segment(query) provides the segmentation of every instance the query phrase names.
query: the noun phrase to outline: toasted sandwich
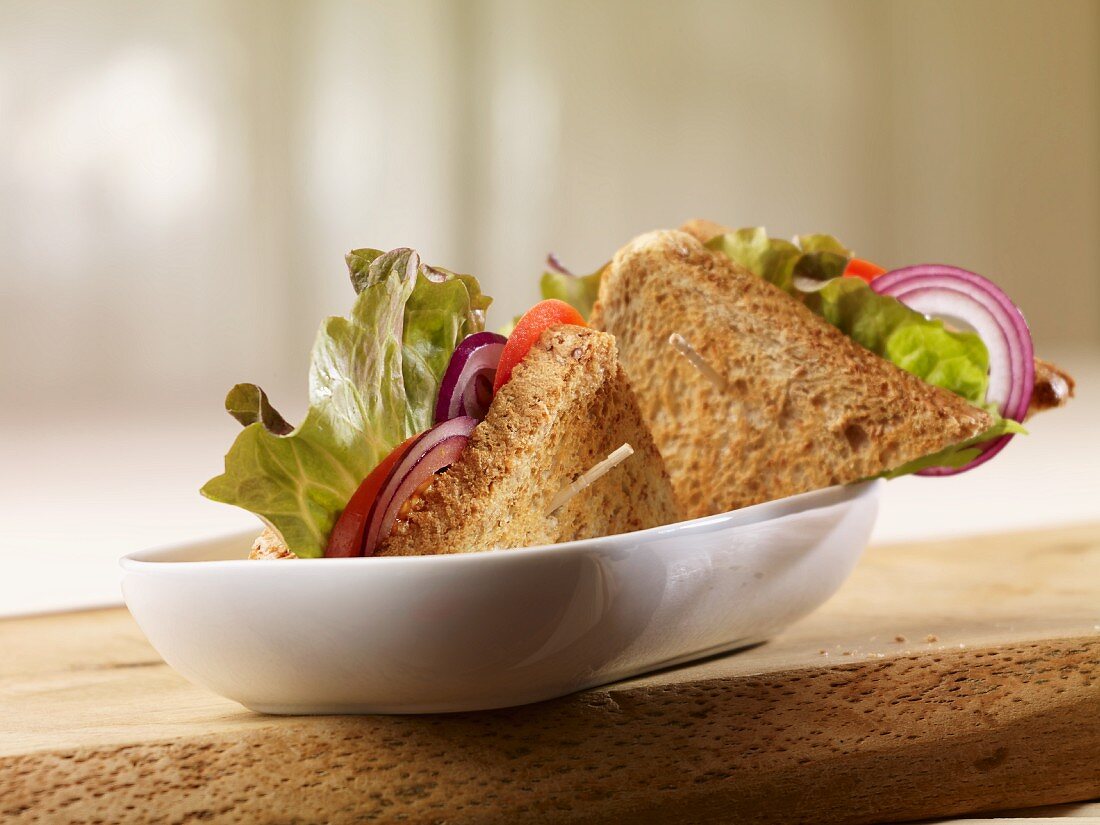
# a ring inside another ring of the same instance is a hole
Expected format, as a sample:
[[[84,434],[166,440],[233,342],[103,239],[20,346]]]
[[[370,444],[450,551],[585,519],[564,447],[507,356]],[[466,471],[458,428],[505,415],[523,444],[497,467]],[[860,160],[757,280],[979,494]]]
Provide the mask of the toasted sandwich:
[[[252,510],[266,524],[249,557],[254,559],[455,553],[500,549],[619,533],[677,521],[683,518],[668,475],[620,365],[613,336],[588,328],[578,313],[560,301],[542,301],[521,318],[508,338],[483,330],[488,301],[473,278],[424,265],[413,250],[360,250],[349,253],[347,262],[357,297],[350,316],[328,319],[317,336],[310,373],[310,407],[302,423],[292,427],[255,384],[236,385],[226,398],[226,409],[245,426],[225,458],[225,471],[202,488],[205,496]]]
[[[871,277],[851,279],[846,269],[859,262],[829,236],[812,236],[794,244],[770,240],[759,230],[733,231],[705,221],[693,221],[682,229],[647,233],[627,244],[598,273],[578,279],[561,270],[543,276],[543,294],[561,296],[590,311],[590,325],[615,335],[622,361],[688,518],[707,515],[825,487],[885,475],[952,472],[977,463],[1017,432],[1026,412],[1063,404],[1074,388],[1070,377],[1054,366],[1037,360],[1022,407],[1016,401],[1011,416],[991,397],[990,353],[976,333],[952,329],[870,286]]]
[[[669,478],[619,361],[613,336],[587,328],[564,325],[547,329],[494,397],[485,419],[475,428],[464,451],[403,516],[377,554],[382,555],[467,552],[552,543],[632,531],[678,521],[681,517]],[[634,453],[597,482],[586,487],[561,506],[555,506],[555,496],[625,443]]]

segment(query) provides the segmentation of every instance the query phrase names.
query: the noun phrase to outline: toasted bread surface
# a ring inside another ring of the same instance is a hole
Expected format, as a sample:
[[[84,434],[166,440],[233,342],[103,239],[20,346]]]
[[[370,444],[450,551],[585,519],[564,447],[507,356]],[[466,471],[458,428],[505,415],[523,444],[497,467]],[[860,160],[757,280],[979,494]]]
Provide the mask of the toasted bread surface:
[[[467,552],[526,546],[621,533],[678,521],[683,518],[667,473],[619,361],[613,336],[586,327],[556,326],[546,331],[495,397],[485,420],[477,426],[461,456],[431,484],[405,520],[397,524],[378,555],[412,555]],[[632,445],[634,454],[552,514],[546,513],[554,494],[624,443]]]
[[[717,225],[697,220],[684,231],[659,231],[640,236],[618,252],[605,274],[590,324],[615,335],[623,363],[688,517],[697,517],[877,475],[975,436],[993,424],[990,415],[951,393],[926,383],[862,347],[776,287],[701,244],[700,238],[716,234]],[[724,391],[706,379],[668,344],[670,334],[679,332],[727,382]]]
[[[1034,357],[1035,377],[1033,390],[1025,420],[1040,412],[1055,409],[1065,405],[1075,395],[1075,382],[1072,376],[1061,367],[1038,357]],[[681,230],[691,235],[704,244],[716,236],[735,231],[731,228],[705,219],[691,219],[681,226]]]

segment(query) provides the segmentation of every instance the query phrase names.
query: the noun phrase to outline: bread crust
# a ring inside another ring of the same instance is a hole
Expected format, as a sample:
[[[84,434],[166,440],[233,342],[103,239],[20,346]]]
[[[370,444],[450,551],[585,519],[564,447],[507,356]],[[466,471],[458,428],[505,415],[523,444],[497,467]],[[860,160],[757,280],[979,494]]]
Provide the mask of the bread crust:
[[[619,361],[613,336],[589,328],[565,325],[548,329],[494,398],[486,419],[477,426],[461,456],[431,484],[405,520],[399,523],[381,547],[378,555],[411,555],[468,552],[550,543],[626,532],[678,521],[683,518],[667,473]],[[550,516],[546,511],[555,493],[624,443],[632,444],[634,454]]]
[[[657,231],[638,237],[618,252],[604,275],[590,324],[616,336],[621,358],[688,517],[697,517],[877,475],[975,436],[992,425],[992,417],[952,393],[926,383],[862,347],[781,290],[700,243],[722,227],[703,221],[692,221],[685,231]],[[725,392],[708,381],[667,343],[671,333],[680,332],[727,381]]]

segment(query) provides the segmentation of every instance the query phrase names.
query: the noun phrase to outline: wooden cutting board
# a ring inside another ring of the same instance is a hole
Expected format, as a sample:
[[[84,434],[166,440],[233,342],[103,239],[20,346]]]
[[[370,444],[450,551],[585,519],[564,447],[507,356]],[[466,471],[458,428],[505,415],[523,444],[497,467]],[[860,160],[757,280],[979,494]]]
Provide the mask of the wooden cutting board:
[[[262,717],[185,682],[160,661],[124,610],[113,610],[0,621],[0,821],[479,822],[709,822],[764,821],[863,822],[910,819],[1065,802],[1100,796],[1100,524],[1053,531],[871,549],[840,593],[826,607],[766,645],[541,704],[506,711],[419,717]]]

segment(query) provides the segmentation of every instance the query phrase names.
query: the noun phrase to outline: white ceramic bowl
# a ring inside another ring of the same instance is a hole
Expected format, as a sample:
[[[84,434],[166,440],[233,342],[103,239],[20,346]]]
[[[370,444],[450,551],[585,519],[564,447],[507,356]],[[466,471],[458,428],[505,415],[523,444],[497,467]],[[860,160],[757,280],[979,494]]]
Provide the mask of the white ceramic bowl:
[[[871,535],[881,481],[819,491],[719,515],[623,535],[553,545],[482,553],[408,557],[252,561],[245,559],[252,535],[131,554],[122,560],[125,601],[146,635],[167,662],[189,679],[257,711],[277,714],[446,712],[504,707],[543,700],[677,663],[763,641],[828,600],[848,575]]]

